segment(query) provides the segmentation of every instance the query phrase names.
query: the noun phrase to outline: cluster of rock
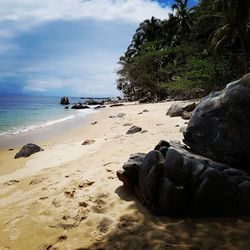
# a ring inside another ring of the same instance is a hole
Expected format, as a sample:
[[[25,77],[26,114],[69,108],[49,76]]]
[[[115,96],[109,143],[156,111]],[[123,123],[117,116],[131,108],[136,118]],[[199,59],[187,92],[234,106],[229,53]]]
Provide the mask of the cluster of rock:
[[[123,106],[124,104],[120,102],[125,101],[121,98],[119,97],[115,97],[117,98],[106,99],[106,101],[102,100],[101,101],[97,101],[92,99],[88,100],[83,103],[82,102],[74,103],[71,108],[72,109],[87,109],[91,108],[88,106],[95,106],[94,109],[98,109],[105,108],[107,104],[111,106],[109,107],[114,107]],[[61,105],[69,105],[70,103],[69,98],[65,96],[61,98],[60,103]],[[70,107],[66,106],[65,109],[70,109],[68,108]]]
[[[250,154],[250,73],[238,81],[228,84],[224,90],[213,93],[203,99],[194,110],[186,131],[184,135],[184,145],[162,141],[148,154],[137,154],[131,155],[128,161],[124,164],[123,169],[117,172],[118,178],[123,182],[125,187],[129,190],[151,211],[160,215],[177,216],[205,216],[234,215],[250,213],[250,170],[249,166]]]
[[[89,100],[83,103],[79,102],[78,103],[74,103],[71,107],[71,109],[90,109],[90,107],[88,106],[95,105],[94,109],[98,109],[105,108],[104,102],[103,100],[99,102],[100,101],[96,101],[92,99],[90,100]],[[69,98],[65,96],[61,98],[60,103],[61,105],[69,105],[70,103]],[[65,109],[70,109],[68,108],[70,107],[66,106]]]

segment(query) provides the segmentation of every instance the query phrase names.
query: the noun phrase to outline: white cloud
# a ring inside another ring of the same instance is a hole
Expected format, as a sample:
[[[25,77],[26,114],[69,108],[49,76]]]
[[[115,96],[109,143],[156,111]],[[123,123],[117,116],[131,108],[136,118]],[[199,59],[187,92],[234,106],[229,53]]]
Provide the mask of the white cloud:
[[[167,18],[167,13],[171,11],[168,7],[161,6],[157,1],[145,0],[92,0],[88,1],[76,0],[0,0],[1,7],[0,12],[0,21],[5,21],[24,22],[28,25],[27,21],[30,20],[29,25],[49,21],[61,19],[66,20],[72,20],[82,18],[92,18],[96,20],[111,20],[122,19],[131,22],[139,22],[147,18],[149,18],[153,15],[159,18]]]
[[[29,58],[30,53],[25,46],[25,41],[19,44],[18,38],[18,34],[24,32],[30,33],[40,25],[55,21],[62,21],[87,22],[90,20],[95,21],[99,24],[98,29],[104,29],[101,27],[111,27],[116,23],[121,22],[134,29],[140,22],[153,16],[160,18],[166,18],[171,9],[166,6],[160,5],[157,1],[149,0],[0,0],[0,55],[3,54],[7,55],[10,50],[14,56],[6,61],[15,66],[12,73],[19,73],[25,75],[25,83],[21,82],[24,91],[35,92],[42,92],[59,89],[68,88],[77,95],[102,95],[117,94],[114,84],[115,82],[115,76],[114,72],[118,58],[124,51],[125,47],[119,47],[119,49],[104,47],[112,41],[119,41],[117,46],[121,46],[119,40],[124,39],[124,30],[118,30],[106,29],[105,37],[90,37],[94,34],[98,34],[98,30],[94,30],[84,42],[83,47],[89,42],[94,45],[86,50],[81,50],[79,45],[71,45],[72,51],[72,58],[68,55],[58,59],[52,50],[51,56],[34,58]],[[22,54],[22,52],[27,52],[23,58],[23,61],[15,61],[15,54]],[[103,51],[100,51],[100,44],[96,44],[98,39],[103,41]],[[41,41],[49,47],[51,45],[46,41],[46,37],[41,37]],[[79,58],[74,57],[76,53],[79,54]],[[130,32],[127,37],[131,38]],[[108,38],[109,32],[111,38]]]
[[[111,94],[115,95],[119,93],[115,89],[111,92],[110,85],[114,82],[114,78],[111,76],[107,76],[107,74],[98,74],[90,76],[88,79],[82,78],[72,78],[68,79],[54,78],[46,78],[30,79],[27,83],[22,89],[26,92],[43,92],[57,89],[56,90],[64,88],[70,88],[72,93],[77,96],[104,96],[108,96]]]

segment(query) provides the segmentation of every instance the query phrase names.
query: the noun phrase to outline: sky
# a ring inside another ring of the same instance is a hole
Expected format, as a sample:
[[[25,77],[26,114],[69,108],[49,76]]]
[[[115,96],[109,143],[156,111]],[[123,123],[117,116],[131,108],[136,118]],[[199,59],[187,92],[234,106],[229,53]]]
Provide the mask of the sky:
[[[116,71],[119,67],[117,63],[126,50],[131,41],[133,35],[140,22],[153,16],[158,18],[165,19],[171,11],[171,5],[174,1],[164,0],[0,0],[0,93],[11,94],[21,94],[59,96],[63,95],[72,96],[115,96],[120,94],[116,89]],[[190,0],[189,3],[192,7],[196,0]]]

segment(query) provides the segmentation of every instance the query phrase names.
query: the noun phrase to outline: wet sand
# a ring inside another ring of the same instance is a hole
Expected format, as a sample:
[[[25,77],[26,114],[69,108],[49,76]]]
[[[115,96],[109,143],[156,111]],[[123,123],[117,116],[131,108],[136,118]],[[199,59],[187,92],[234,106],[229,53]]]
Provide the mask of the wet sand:
[[[45,150],[25,159],[13,159],[19,147],[10,152],[6,149],[0,151],[0,243],[0,249],[119,249],[250,249],[250,239],[249,235],[250,217],[230,218],[183,218],[171,219],[167,217],[156,217],[151,215],[133,196],[126,192],[115,174],[116,170],[120,169],[131,153],[142,152],[146,153],[154,147],[160,139],[171,140],[182,140],[182,134],[178,131],[186,122],[180,118],[171,118],[165,115],[172,102],[165,103],[136,105],[127,103],[125,106],[108,108],[89,116],[85,124],[39,144]],[[141,127],[148,132],[129,135],[125,133],[131,126],[124,126],[127,122]],[[89,145],[81,145],[85,139],[92,139],[96,141]],[[112,115],[115,116],[120,113],[125,113],[124,117],[108,118]],[[145,108],[148,112],[142,112]]]

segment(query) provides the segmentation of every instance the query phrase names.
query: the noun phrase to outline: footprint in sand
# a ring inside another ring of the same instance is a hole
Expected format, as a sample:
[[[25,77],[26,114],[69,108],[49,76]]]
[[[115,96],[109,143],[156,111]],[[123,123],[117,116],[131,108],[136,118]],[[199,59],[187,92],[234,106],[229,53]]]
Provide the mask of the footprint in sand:
[[[29,185],[33,185],[38,184],[44,181],[46,179],[44,178],[36,178],[32,180],[29,184]]]
[[[67,239],[67,235],[61,235],[58,237],[58,241],[61,242]]]
[[[16,184],[20,182],[19,180],[11,180],[9,181],[4,183],[4,185],[12,185]]]
[[[62,206],[61,201],[57,198],[55,198],[52,203],[54,206],[55,207],[57,208]]]
[[[95,200],[94,201],[94,206],[93,204],[92,209],[95,211],[93,212],[100,213],[101,213],[104,209],[105,204],[107,204],[107,201],[106,203],[108,196],[109,195],[102,193],[104,194],[99,194]]]
[[[108,218],[104,218],[100,223],[98,227],[99,231],[101,234],[105,234],[109,231],[111,226],[113,222],[114,221]]]
[[[75,190],[71,191],[65,191],[64,194],[67,198],[73,198],[75,193]]]
[[[10,232],[9,237],[10,240],[15,240],[19,238],[20,232],[20,226],[17,225],[17,223],[25,216],[21,215],[19,216],[18,216],[13,219],[12,219],[6,223],[4,228],[3,231],[5,231]]]
[[[83,201],[79,202],[79,204],[80,207],[86,207],[84,208],[88,207],[88,203],[87,203]]]
[[[94,184],[96,182],[94,181],[84,180],[84,181],[78,184],[79,189],[80,188],[83,188],[88,187]]]

